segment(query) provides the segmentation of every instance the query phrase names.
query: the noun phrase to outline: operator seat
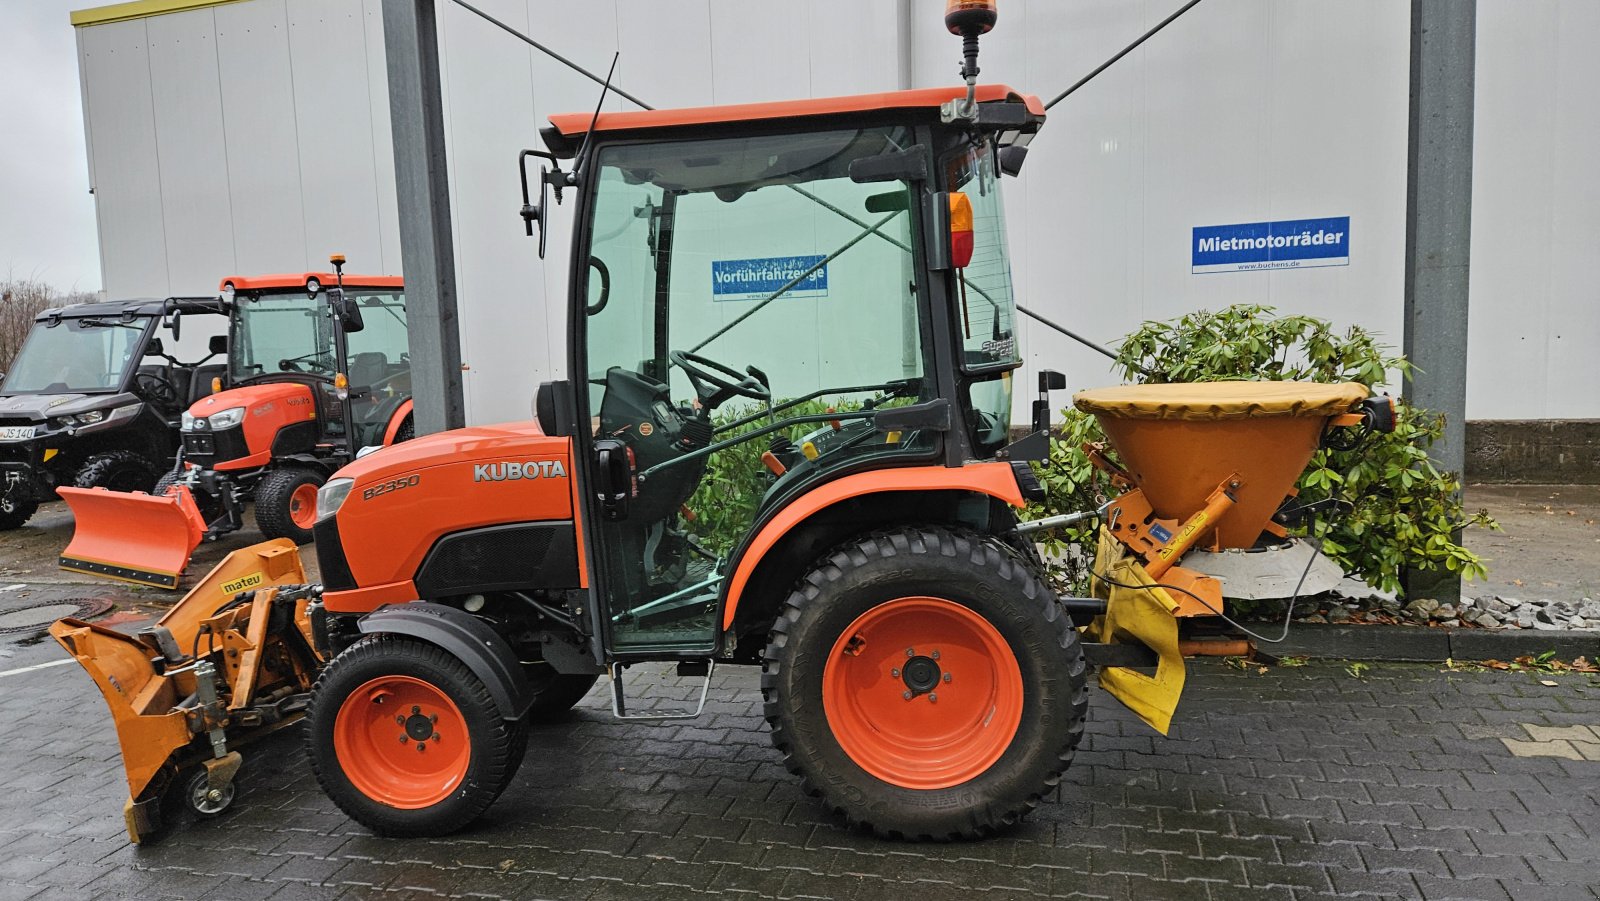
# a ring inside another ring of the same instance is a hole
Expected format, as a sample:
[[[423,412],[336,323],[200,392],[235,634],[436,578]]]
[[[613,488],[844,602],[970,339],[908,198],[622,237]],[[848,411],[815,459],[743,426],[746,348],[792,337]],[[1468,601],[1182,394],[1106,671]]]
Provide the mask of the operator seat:
[[[368,388],[387,377],[389,373],[389,365],[387,355],[380,351],[371,351],[352,354],[349,360],[349,384],[355,388]]]

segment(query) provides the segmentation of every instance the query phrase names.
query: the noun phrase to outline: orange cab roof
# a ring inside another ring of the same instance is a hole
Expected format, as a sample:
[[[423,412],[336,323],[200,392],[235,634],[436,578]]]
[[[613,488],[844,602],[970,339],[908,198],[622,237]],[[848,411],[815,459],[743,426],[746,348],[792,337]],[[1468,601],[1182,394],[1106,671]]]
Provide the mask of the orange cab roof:
[[[231,276],[223,278],[219,284],[219,291],[231,283],[236,290],[256,290],[290,288],[303,288],[309,279],[316,278],[323,287],[331,287],[338,284],[338,275],[330,272],[304,272],[306,273],[274,274],[258,276]],[[343,280],[345,288],[403,288],[403,278],[395,276],[384,276],[345,274]]]
[[[629,130],[761,120],[771,120],[884,110],[936,108],[945,102],[965,95],[966,87],[962,85],[935,88],[787,101],[688,108],[601,113],[593,126],[598,131]],[[976,87],[977,102],[1020,100],[1026,103],[1030,113],[1043,118],[1046,109],[1036,96],[1022,94],[1005,85],[991,84]],[[560,135],[569,137],[582,135],[589,129],[593,112],[552,115],[550,121]]]

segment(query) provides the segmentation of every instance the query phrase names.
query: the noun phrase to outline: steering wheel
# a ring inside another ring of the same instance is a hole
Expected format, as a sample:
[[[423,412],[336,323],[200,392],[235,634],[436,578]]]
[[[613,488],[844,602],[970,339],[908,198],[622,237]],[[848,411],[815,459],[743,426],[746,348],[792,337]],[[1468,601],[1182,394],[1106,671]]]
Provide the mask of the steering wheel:
[[[748,366],[745,374],[695,353],[674,350],[669,352],[670,361],[684,370],[694,387],[704,407],[713,408],[734,395],[762,402],[770,400],[770,390],[759,370]]]
[[[606,306],[609,300],[610,286],[610,275],[609,270],[605,263],[596,257],[590,256],[588,263],[589,267],[595,269],[600,278],[600,296],[593,304],[586,304],[585,314],[592,316],[600,313]]]
[[[134,386],[135,392],[149,401],[159,406],[171,409],[181,406],[181,399],[176,388],[168,379],[153,373],[137,373],[134,378]]]

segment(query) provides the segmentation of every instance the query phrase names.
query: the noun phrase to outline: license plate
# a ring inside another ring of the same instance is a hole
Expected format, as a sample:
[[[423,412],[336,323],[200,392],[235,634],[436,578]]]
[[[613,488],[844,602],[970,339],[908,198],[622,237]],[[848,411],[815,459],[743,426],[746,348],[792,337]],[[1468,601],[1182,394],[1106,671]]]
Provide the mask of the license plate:
[[[14,426],[0,427],[0,441],[13,441],[28,440],[34,437],[37,427],[31,425],[27,426]]]

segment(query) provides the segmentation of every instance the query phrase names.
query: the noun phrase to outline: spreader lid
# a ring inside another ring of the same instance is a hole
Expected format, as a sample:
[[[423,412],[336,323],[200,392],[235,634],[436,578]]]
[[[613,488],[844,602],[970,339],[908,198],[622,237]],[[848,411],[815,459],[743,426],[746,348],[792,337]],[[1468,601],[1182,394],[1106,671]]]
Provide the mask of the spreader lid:
[[[1116,418],[1203,421],[1287,416],[1296,417],[1324,417],[1345,413],[1368,396],[1368,387],[1352,382],[1330,384],[1295,381],[1220,381],[1218,382],[1130,385],[1087,390],[1074,395],[1074,405],[1082,411]]]

